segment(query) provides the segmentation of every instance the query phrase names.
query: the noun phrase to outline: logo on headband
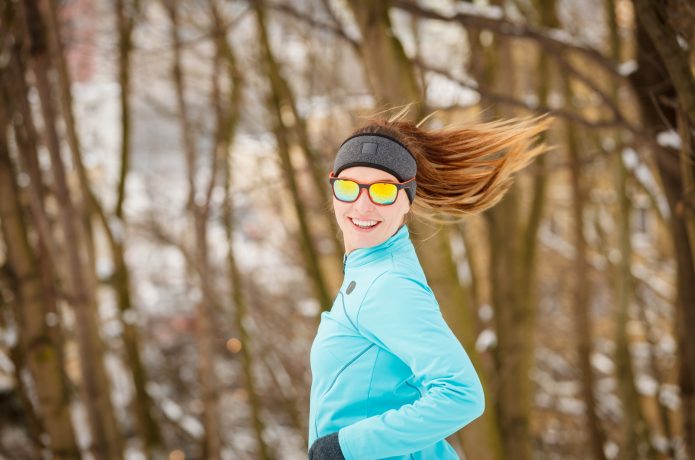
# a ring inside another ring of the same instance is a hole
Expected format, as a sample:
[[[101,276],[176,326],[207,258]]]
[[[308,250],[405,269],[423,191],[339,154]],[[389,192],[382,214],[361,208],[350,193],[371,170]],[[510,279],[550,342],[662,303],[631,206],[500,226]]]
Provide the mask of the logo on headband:
[[[362,148],[361,153],[365,154],[369,154],[371,155],[376,154],[378,145],[377,143],[369,142],[365,142],[363,143],[362,144]]]

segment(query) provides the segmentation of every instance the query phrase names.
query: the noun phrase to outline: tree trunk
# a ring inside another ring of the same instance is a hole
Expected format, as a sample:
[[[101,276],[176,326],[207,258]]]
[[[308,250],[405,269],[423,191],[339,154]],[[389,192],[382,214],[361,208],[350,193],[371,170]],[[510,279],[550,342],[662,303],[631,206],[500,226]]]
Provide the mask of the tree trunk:
[[[536,177],[527,222],[523,221],[520,212],[521,187],[515,182],[499,204],[484,214],[488,229],[489,267],[492,303],[495,311],[494,320],[497,344],[494,350],[495,374],[495,410],[501,434],[501,446],[505,458],[512,456],[519,459],[531,459],[533,454],[533,434],[531,430],[531,413],[533,390],[533,382],[529,377],[533,360],[535,325],[535,291],[531,284],[535,282],[536,235],[545,198],[543,177],[541,173]],[[510,40],[495,36],[495,43],[489,47],[477,47],[478,52],[482,56],[472,68],[477,81],[491,82],[500,92],[515,94],[514,66]],[[479,31],[472,30],[469,34],[469,43],[477,43]],[[481,103],[487,104],[484,96]]]
[[[616,301],[615,324],[615,353],[616,375],[618,382],[618,393],[622,406],[621,432],[622,436],[621,458],[625,460],[639,458],[638,453],[647,449],[652,459],[655,453],[650,443],[648,428],[640,404],[640,398],[635,383],[635,377],[627,332],[628,313],[631,302],[631,294],[634,290],[631,271],[631,257],[632,253],[630,223],[630,205],[627,187],[627,172],[622,155],[623,146],[618,133],[618,146],[613,154],[616,196],[619,200],[616,220],[618,231],[618,243],[620,254],[620,261],[613,273],[614,293]]]
[[[62,207],[60,215],[68,265],[66,271],[67,283],[76,318],[75,322],[80,355],[81,375],[86,396],[85,401],[92,434],[92,453],[96,459],[106,458],[113,459],[122,458],[122,442],[110,398],[110,387],[103,360],[104,346],[99,335],[99,324],[97,312],[95,277],[93,272],[84,268],[94,268],[89,260],[87,234],[83,221],[75,208],[71,192],[68,187],[66,173],[60,150],[60,143],[57,132],[53,93],[48,77],[50,65],[47,53],[45,29],[36,0],[25,0],[21,5],[30,43],[30,61],[35,78],[46,132],[47,147],[50,154],[56,198]],[[41,185],[31,184],[35,188]]]
[[[207,224],[209,204],[209,192],[205,204],[197,203],[195,182],[196,168],[196,146],[187,103],[185,97],[185,88],[181,60],[182,42],[179,32],[178,0],[165,0],[164,4],[171,22],[170,28],[173,51],[172,77],[174,82],[178,114],[187,169],[188,185],[188,207],[192,216],[192,221],[195,244],[195,249],[193,254],[195,269],[198,275],[202,298],[196,305],[196,340],[198,347],[198,375],[203,406],[203,423],[205,430],[203,445],[203,458],[216,460],[220,458],[222,445],[218,410],[219,386],[214,369],[216,335],[213,320],[213,307],[215,302],[213,293],[207,241]],[[215,176],[214,171],[211,177],[211,191]]]
[[[249,334],[245,326],[247,311],[246,301],[243,290],[244,283],[236,262],[236,257],[233,245],[234,228],[233,203],[230,193],[231,183],[229,176],[232,167],[231,154],[228,154],[229,160],[227,167],[225,190],[225,226],[227,234],[228,246],[227,260],[233,299],[235,307],[234,322],[241,344],[241,362],[243,370],[245,387],[248,395],[251,408],[252,423],[258,448],[256,458],[267,460],[273,458],[269,447],[263,438],[264,425],[261,416],[261,401],[255,387],[253,375],[253,357],[250,347],[251,343]]]
[[[114,274],[113,278],[123,331],[123,341],[128,368],[131,372],[135,397],[134,409],[137,427],[147,458],[162,454],[162,440],[159,428],[152,414],[152,401],[146,390],[147,376],[140,355],[140,339],[136,325],[125,319],[132,310],[129,275],[124,256],[124,245],[114,237],[102,206],[92,192],[83,163],[80,144],[73,112],[72,96],[70,89],[70,77],[64,57],[64,49],[60,35],[58,13],[54,2],[43,2],[49,31],[51,54],[59,78],[63,117],[65,121],[68,143],[73,153],[72,157],[79,177],[86,212],[84,218],[88,225],[93,216],[99,217],[109,242],[114,262]],[[119,182],[115,215],[120,220],[121,226],[125,226],[122,206],[125,192],[125,183],[129,154],[130,124],[130,113],[128,99],[130,94],[129,79],[129,53],[132,45],[130,39],[134,19],[127,20],[122,0],[118,0],[116,7],[119,35],[119,82],[121,86],[121,96],[122,146],[121,150],[122,164]],[[93,261],[93,236],[89,239]]]
[[[660,395],[664,387],[663,386],[666,379],[660,365],[660,358],[657,354],[656,350],[658,349],[661,338],[661,334],[651,325],[651,320],[647,317],[646,310],[651,307],[646,304],[642,299],[637,299],[640,322],[644,323],[646,339],[649,345],[649,369],[657,384],[656,395]],[[663,430],[663,435],[665,439],[669,441],[666,450],[667,458],[673,459],[677,458],[676,446],[673,440],[674,436],[670,412],[669,408],[657,397],[656,399],[659,421]],[[654,448],[650,443],[649,449],[654,452]],[[634,275],[631,282],[634,286],[635,283]],[[653,455],[650,451],[649,455]]]
[[[654,46],[654,50],[661,56],[660,63],[675,91],[679,106],[684,113],[691,127],[695,127],[695,78],[692,69],[687,48],[679,44],[677,31],[666,22],[667,9],[670,1],[644,0],[633,0],[635,12]]]
[[[590,436],[592,457],[599,460],[605,459],[603,447],[605,443],[606,437],[596,410],[597,406],[596,395],[594,388],[594,372],[591,364],[592,340],[592,332],[590,312],[591,308],[590,295],[592,291],[588,276],[587,245],[583,229],[586,194],[581,185],[581,160],[579,156],[579,146],[574,125],[566,124],[568,153],[570,157],[572,200],[573,229],[575,246],[575,268],[572,303],[576,330],[577,350],[577,358],[579,362],[582,398],[585,404],[586,426]],[[565,101],[573,100],[569,79],[563,75]]]
[[[32,379],[42,423],[50,440],[50,450],[56,458],[79,459],[81,455],[76,439],[70,414],[70,400],[67,382],[62,365],[62,343],[56,340],[57,330],[47,324],[46,317],[49,312],[55,315],[55,298],[52,286],[46,286],[53,281],[43,276],[26,235],[30,233],[25,221],[10,159],[6,135],[9,101],[4,83],[7,75],[0,71],[3,98],[0,107],[0,222],[7,250],[7,264],[15,279],[16,308],[13,313],[19,334],[17,353],[28,369]],[[23,366],[16,368],[18,376]]]
[[[528,376],[529,367],[522,357],[527,353],[528,339],[533,336],[529,314],[516,290],[520,287],[521,231],[519,216],[518,186],[513,184],[505,197],[492,209],[485,213],[489,234],[491,295],[494,308],[494,320],[497,342],[494,352],[496,366],[495,387],[496,410],[504,444],[505,458],[532,459],[532,435],[530,427],[530,410],[532,383]]]
[[[369,83],[376,100],[376,106],[389,105],[393,107],[414,102],[422,104],[416,110],[418,119],[425,112],[424,99],[422,89],[418,87],[415,74],[399,40],[393,33],[388,11],[390,7],[390,1],[348,0],[350,6],[362,36],[362,40],[359,50],[363,63],[366,79]]]
[[[157,458],[163,454],[163,441],[159,426],[153,415],[154,404],[146,388],[148,377],[140,355],[140,339],[137,325],[127,320],[127,316],[133,312],[129,271],[125,261],[125,243],[114,236],[106,219],[102,220],[109,240],[114,261],[114,283],[123,331],[123,338],[128,366],[131,370],[135,395],[134,407],[139,435],[142,440],[145,454],[148,458]],[[120,87],[121,131],[121,165],[117,190],[117,198],[114,214],[123,229],[126,224],[123,206],[125,199],[126,183],[130,160],[131,118],[130,102],[131,88],[130,70],[131,66],[130,53],[133,47],[132,37],[139,1],[135,0],[127,5],[125,0],[117,0],[115,6],[119,41],[118,70],[118,79]]]
[[[223,21],[215,0],[209,0],[213,25],[212,33],[215,38],[216,56],[216,66],[222,62],[226,64],[230,85],[230,98],[227,104],[222,105],[216,70],[212,83],[213,91],[212,103],[214,107],[217,120],[216,149],[224,158],[225,181],[224,186],[225,194],[223,214],[225,229],[228,243],[227,262],[233,301],[235,309],[233,314],[234,324],[239,335],[244,384],[248,395],[253,429],[258,447],[256,458],[267,460],[274,458],[269,446],[263,438],[263,433],[265,428],[262,418],[262,406],[253,375],[254,360],[252,352],[250,336],[245,325],[248,324],[246,299],[244,295],[245,282],[237,264],[234,248],[234,204],[231,193],[232,189],[233,159],[230,149],[240,112],[242,82],[235,55],[227,39]]]
[[[620,260],[613,274],[616,302],[615,334],[616,352],[615,350],[616,377],[618,381],[618,392],[623,408],[621,423],[622,445],[619,457],[626,460],[638,458],[640,452],[646,451],[650,459],[656,458],[656,453],[650,442],[649,429],[640,404],[640,398],[635,383],[635,377],[627,332],[628,312],[635,286],[632,282],[631,263],[632,253],[630,219],[630,203],[627,185],[627,169],[624,163],[622,153],[624,147],[621,133],[618,129],[615,133],[616,139],[616,147],[612,153],[614,157],[615,192],[618,200],[618,208],[615,220],[618,228],[618,246],[620,253]],[[614,62],[621,62],[621,46],[615,14],[615,0],[606,0],[605,7],[609,23],[611,52]],[[614,79],[611,83],[611,97],[618,102],[618,84]]]
[[[311,146],[305,120],[301,115],[298,110],[294,94],[289,84],[280,71],[269,42],[263,41],[265,51],[272,61],[268,67],[273,74],[271,80],[281,107],[285,108],[289,107],[292,113],[291,121],[286,124],[287,131],[294,134],[304,156],[304,161],[310,173],[312,190],[310,194],[320,198],[314,207],[312,221],[316,225],[319,221],[319,228],[325,227],[325,231],[334,249],[333,257],[328,258],[338,266],[342,265],[344,249],[343,243],[338,237],[340,230],[336,220],[330,213],[326,213],[324,209],[332,199],[331,195],[327,196],[325,192],[328,187],[328,171],[323,170],[323,164],[319,155]],[[322,310],[330,309],[330,302]],[[262,15],[265,23],[265,14]]]
[[[681,408],[683,416],[683,436],[688,454],[695,457],[695,334],[691,334],[695,327],[695,274],[694,251],[688,236],[685,216],[683,210],[687,197],[682,180],[683,175],[677,153],[672,149],[653,143],[653,150],[662,185],[671,211],[670,224],[673,239],[677,273],[676,280],[676,322],[678,349]],[[673,102],[676,98],[676,89],[670,80],[663,60],[640,15],[636,15],[636,57],[638,68],[630,77],[633,86],[637,95],[644,127],[651,136],[656,137],[656,133],[670,129],[678,124]],[[690,152],[694,151],[691,140]]]
[[[283,119],[283,83],[278,65],[272,53],[267,33],[264,7],[261,0],[254,0],[253,4],[256,13],[258,30],[263,56],[263,65],[268,77],[270,85],[269,104],[274,113],[273,122],[273,129],[277,142],[277,149],[281,162],[282,173],[289,189],[299,226],[299,238],[301,245],[301,252],[313,283],[322,311],[330,308],[332,297],[329,293],[326,281],[326,277],[319,262],[319,254],[311,234],[304,203],[301,197],[295,171],[290,154],[290,141],[289,136],[291,129]]]

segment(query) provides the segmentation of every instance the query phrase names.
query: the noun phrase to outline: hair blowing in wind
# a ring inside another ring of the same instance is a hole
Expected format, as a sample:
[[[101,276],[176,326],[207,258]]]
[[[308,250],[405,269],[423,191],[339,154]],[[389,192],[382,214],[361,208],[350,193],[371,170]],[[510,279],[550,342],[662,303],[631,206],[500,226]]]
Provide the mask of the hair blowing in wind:
[[[546,144],[537,142],[536,136],[549,128],[554,119],[547,114],[534,117],[512,118],[475,123],[465,126],[451,126],[432,130],[419,128],[425,119],[419,123],[403,120],[407,108],[390,118],[369,118],[366,124],[351,133],[377,133],[391,136],[400,141],[415,157],[417,164],[417,190],[412,212],[435,222],[452,222],[448,220],[437,219],[436,215],[441,214],[457,217],[479,213],[495,205],[504,195],[513,183],[513,174],[528,165],[535,157],[550,150]]]

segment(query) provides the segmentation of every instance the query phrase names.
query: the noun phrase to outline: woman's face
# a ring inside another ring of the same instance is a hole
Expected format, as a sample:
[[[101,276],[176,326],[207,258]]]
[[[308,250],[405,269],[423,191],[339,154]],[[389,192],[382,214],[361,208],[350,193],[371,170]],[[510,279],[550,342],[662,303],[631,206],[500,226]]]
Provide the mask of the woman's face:
[[[342,232],[345,245],[345,251],[348,253],[355,249],[375,246],[385,241],[394,234],[404,221],[404,217],[410,209],[410,204],[405,189],[399,190],[397,199],[393,204],[386,206],[375,205],[369,198],[367,189],[361,189],[357,200],[351,203],[345,203],[333,197],[333,205],[336,218]],[[379,169],[360,166],[343,169],[337,177],[353,179],[361,183],[371,183],[381,181],[398,182],[396,177]],[[376,221],[377,224],[369,228],[358,227],[351,219],[355,218],[364,221]]]

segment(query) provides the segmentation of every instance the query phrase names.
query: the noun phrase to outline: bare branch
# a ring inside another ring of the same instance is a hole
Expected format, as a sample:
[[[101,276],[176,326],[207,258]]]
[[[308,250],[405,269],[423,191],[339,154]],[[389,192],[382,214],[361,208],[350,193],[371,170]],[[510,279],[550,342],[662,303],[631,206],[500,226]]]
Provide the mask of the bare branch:
[[[267,3],[266,8],[284,13],[319,30],[327,31],[332,33],[349,43],[356,51],[359,46],[358,42],[347,35],[338,22],[332,11],[328,7],[327,9],[336,24],[328,24],[317,20],[297,10],[285,3]]]
[[[449,72],[445,70],[436,68],[420,61],[415,61],[414,64],[420,67],[424,70],[443,76],[452,81],[464,87],[472,89],[483,95],[493,101],[504,104],[520,108],[540,114],[549,112],[570,121],[591,128],[613,128],[623,125],[622,121],[615,118],[606,120],[593,121],[585,118],[578,114],[572,111],[560,108],[553,108],[543,105],[533,105],[512,96],[498,93],[488,89],[478,83],[465,81],[455,77]],[[631,126],[626,126],[629,130]]]
[[[586,57],[616,78],[621,80],[625,78],[617,69],[615,63],[596,50],[588,46],[581,45],[559,38],[559,34],[566,32],[550,29],[541,30],[528,25],[515,23],[507,19],[499,19],[475,15],[464,12],[458,12],[451,16],[445,16],[435,11],[425,8],[406,0],[393,0],[392,4],[396,7],[422,18],[432,19],[447,22],[456,22],[467,28],[488,30],[504,36],[530,39],[536,42],[547,52],[555,56],[561,56],[569,51],[575,52]],[[558,35],[553,38],[553,34]]]

